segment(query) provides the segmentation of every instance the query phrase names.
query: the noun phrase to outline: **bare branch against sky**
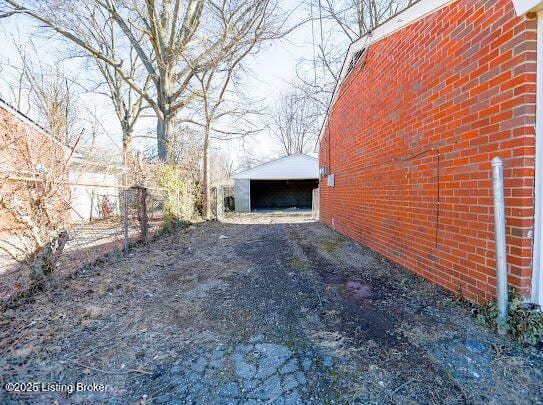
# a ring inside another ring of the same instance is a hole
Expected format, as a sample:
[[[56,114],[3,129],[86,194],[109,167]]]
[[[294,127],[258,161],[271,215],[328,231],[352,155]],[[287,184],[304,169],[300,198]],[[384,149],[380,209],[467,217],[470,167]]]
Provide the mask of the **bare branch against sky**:
[[[125,82],[155,112],[157,119],[157,147],[159,156],[163,161],[168,158],[167,144],[171,135],[173,118],[198,97],[190,88],[191,83],[197,73],[203,73],[233,48],[243,33],[252,29],[264,10],[268,10],[272,3],[268,0],[246,2],[191,0],[172,0],[154,1],[132,0],[122,2],[114,0],[36,0],[32,1],[18,0],[0,0],[1,12],[5,15],[24,14],[55,31],[78,46],[92,57],[100,61],[113,73]],[[119,40],[122,45],[133,49],[145,70],[151,84],[148,88],[135,77],[130,60],[122,59],[111,50],[111,36],[104,34],[113,25],[120,34]]]
[[[283,95],[271,117],[271,129],[273,136],[281,149],[281,155],[286,156],[298,153],[306,154],[312,152],[315,144],[318,131],[318,105],[313,98],[308,96],[310,89],[299,88],[295,88],[288,93]]]
[[[349,44],[374,29],[388,19],[397,14],[418,0],[307,0],[305,4],[311,17],[312,25],[313,56],[309,59],[302,60],[298,67],[298,79],[293,85],[307,92],[306,96],[316,101],[320,108],[319,119],[322,123],[331,95],[338,80],[342,64]]]

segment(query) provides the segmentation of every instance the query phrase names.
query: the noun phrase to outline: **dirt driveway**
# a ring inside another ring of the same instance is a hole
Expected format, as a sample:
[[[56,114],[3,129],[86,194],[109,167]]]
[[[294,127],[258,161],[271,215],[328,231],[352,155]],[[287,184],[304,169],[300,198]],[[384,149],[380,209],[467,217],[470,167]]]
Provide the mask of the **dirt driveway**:
[[[1,383],[39,382],[30,388],[47,392],[10,393],[0,388],[0,402],[27,400],[38,402],[94,402],[99,401],[155,403],[386,403],[399,402],[444,403],[535,403],[543,401],[543,360],[540,354],[523,349],[474,323],[466,306],[444,292],[304,216],[229,216],[226,222],[197,225],[134,250],[129,257],[112,258],[98,266],[86,268],[71,279],[60,281],[57,289],[37,296],[33,302],[5,311],[0,318],[0,363]],[[78,382],[80,391],[71,392]]]

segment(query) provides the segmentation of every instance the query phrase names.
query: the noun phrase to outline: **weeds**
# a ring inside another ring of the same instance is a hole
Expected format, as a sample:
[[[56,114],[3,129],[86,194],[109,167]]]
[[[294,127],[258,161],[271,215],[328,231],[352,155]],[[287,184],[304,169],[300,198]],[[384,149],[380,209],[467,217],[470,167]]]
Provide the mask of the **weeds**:
[[[191,222],[177,218],[174,214],[167,213],[164,218],[163,222],[157,232],[157,236],[164,236],[169,235],[178,230],[186,228],[190,226]]]
[[[288,262],[289,266],[300,271],[305,271],[309,270],[309,266],[310,267],[308,262],[296,256],[292,256],[289,260]]]
[[[543,346],[543,313],[535,308],[533,308],[523,302],[522,296],[517,292],[513,290],[510,295],[508,318],[508,333],[520,342],[533,346]],[[490,302],[481,306],[476,321],[480,324],[489,326],[493,328],[497,328],[496,320],[498,312],[496,302]]]
[[[201,193],[201,187],[187,178],[186,174],[182,168],[176,165],[166,164],[157,171],[157,180],[159,186],[167,190],[165,207],[165,211],[185,221],[189,221],[198,216],[198,210],[199,200]]]
[[[338,237],[334,237],[326,240],[323,243],[323,248],[327,254],[333,254],[337,252],[342,245],[343,243],[343,238]]]

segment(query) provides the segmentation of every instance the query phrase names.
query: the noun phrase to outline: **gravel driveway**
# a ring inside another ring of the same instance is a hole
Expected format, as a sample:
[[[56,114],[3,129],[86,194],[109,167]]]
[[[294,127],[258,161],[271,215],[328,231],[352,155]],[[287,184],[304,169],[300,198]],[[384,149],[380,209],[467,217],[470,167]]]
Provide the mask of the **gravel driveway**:
[[[226,217],[225,222],[200,224],[135,249],[128,257],[111,257],[99,265],[84,269],[70,279],[59,280],[56,289],[37,295],[33,302],[10,308],[0,315],[0,368],[2,387],[7,383],[39,382],[30,388],[41,392],[10,393],[0,388],[0,402],[25,400],[39,402],[94,402],[99,401],[153,403],[386,403],[409,402],[432,403],[543,403],[543,361],[541,354],[521,348],[473,322],[468,306],[434,286],[302,215],[247,215]]]

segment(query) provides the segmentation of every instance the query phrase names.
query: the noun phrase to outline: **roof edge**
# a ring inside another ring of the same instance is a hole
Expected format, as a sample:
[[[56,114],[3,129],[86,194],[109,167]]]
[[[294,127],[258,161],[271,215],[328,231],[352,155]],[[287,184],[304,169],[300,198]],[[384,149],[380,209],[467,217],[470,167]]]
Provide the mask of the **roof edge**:
[[[341,70],[339,78],[337,82],[331,99],[329,104],[329,108],[322,126],[317,143],[319,143],[328,125],[328,120],[331,108],[337,99],[339,89],[347,75],[349,63],[355,53],[376,43],[426,17],[459,0],[420,0],[388,20],[370,32],[350,44],[344,61]]]
[[[296,153],[294,154],[282,157],[266,162],[263,163],[249,169],[236,173],[232,175],[232,179],[236,179],[236,177],[240,175],[268,165],[283,160],[295,157],[295,156],[299,156],[317,161],[318,163],[318,158],[302,153]]]
[[[49,136],[48,131],[42,126],[28,116],[6,101],[0,97],[0,107],[5,109],[9,112],[14,116],[24,123],[33,127],[37,130],[45,135]]]
[[[511,0],[514,4],[517,15],[521,16],[529,12],[534,12],[543,10],[543,0]]]
[[[14,117],[24,124],[29,126],[52,141],[59,146],[63,148],[66,153],[66,150],[71,150],[69,146],[64,144],[57,139],[46,129],[28,116],[6,101],[0,97],[0,108],[4,109]]]

